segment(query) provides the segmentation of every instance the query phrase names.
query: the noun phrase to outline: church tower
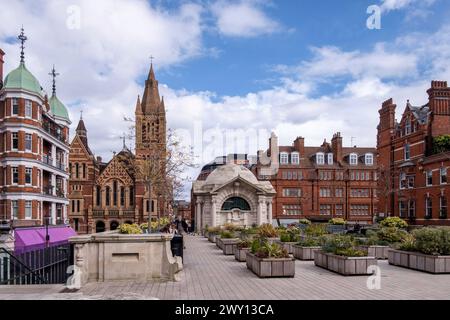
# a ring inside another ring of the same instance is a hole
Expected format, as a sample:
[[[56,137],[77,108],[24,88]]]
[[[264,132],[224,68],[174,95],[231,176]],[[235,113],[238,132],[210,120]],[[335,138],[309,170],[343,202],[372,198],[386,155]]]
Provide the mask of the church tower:
[[[157,79],[156,81],[152,63],[151,65],[148,77],[145,83],[145,88],[142,100],[138,97],[135,111],[136,123],[136,158],[140,160],[152,158],[165,157],[166,151],[166,117],[164,99],[160,98]]]

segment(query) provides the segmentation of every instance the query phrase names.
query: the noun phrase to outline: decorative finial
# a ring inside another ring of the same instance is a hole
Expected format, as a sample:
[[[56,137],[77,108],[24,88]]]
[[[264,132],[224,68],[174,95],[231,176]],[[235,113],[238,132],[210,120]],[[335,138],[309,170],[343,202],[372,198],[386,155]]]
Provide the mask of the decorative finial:
[[[81,110],[80,113],[80,120],[83,120],[83,110]]]
[[[150,56],[151,64],[153,64],[153,60],[155,59],[152,55]]]
[[[127,149],[126,144],[126,135],[127,134],[123,133],[123,136],[119,137],[123,140],[123,150]]]
[[[24,63],[24,51],[25,45],[24,47],[25,40],[26,42],[28,38],[25,36],[24,31],[23,25],[22,24],[21,32],[18,38],[21,42],[21,58],[20,62],[23,63]]]
[[[60,75],[61,74],[57,73],[56,72],[54,64],[53,67],[50,73],[48,74],[51,75],[53,79],[53,82],[52,91],[54,97],[56,94],[56,76]]]

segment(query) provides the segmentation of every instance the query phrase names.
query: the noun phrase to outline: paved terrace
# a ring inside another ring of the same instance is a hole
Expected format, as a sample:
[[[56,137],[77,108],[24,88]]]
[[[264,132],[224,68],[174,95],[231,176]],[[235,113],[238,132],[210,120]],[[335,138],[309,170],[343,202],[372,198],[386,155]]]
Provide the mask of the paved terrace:
[[[296,261],[296,278],[260,279],[246,268],[246,264],[237,262],[233,256],[223,256],[222,251],[202,237],[188,236],[186,240],[185,265],[178,282],[118,282],[90,283],[77,292],[71,293],[64,292],[64,287],[59,285],[37,286],[0,286],[0,299],[142,299],[146,300],[155,299],[198,300],[206,299],[219,300],[239,299],[248,300],[269,300],[278,299],[293,300],[330,299],[421,299],[450,299],[450,275],[433,275],[392,266],[385,261],[378,261],[382,273],[380,290],[369,290],[366,285],[368,276],[347,277],[336,274],[315,266],[313,262]]]

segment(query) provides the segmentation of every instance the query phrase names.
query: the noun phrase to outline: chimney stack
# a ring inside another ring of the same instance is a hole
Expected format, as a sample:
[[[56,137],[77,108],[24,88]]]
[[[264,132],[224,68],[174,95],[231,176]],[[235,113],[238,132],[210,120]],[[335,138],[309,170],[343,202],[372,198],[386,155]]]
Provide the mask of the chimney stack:
[[[101,156],[97,156],[97,162],[102,163],[102,157]]]
[[[332,140],[332,150],[335,162],[341,162],[343,159],[342,148],[343,146],[341,134],[342,133],[338,132],[334,134]]]
[[[294,139],[294,149],[298,152],[299,152],[301,157],[305,155],[304,137],[297,137],[295,141]]]
[[[431,121],[430,136],[436,137],[437,136],[448,134],[450,125],[450,89],[448,86],[446,81],[432,81],[431,87],[427,92],[429,96],[429,106],[431,113]]]
[[[1,48],[0,51],[0,90],[3,86],[3,68],[4,62],[3,58],[5,54],[3,50]]]

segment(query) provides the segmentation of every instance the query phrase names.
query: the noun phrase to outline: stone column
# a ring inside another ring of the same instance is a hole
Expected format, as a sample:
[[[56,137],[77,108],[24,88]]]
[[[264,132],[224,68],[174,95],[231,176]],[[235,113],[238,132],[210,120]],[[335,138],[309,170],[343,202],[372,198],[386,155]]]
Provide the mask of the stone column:
[[[196,232],[201,232],[201,231],[203,227],[200,220],[201,218],[201,201],[197,199],[196,203],[195,218],[196,228]]]
[[[259,227],[262,223],[262,209],[263,203],[261,198],[260,196],[258,200],[257,213],[257,224]]]
[[[269,201],[268,204],[268,213],[267,215],[268,219],[268,223],[271,224],[272,224],[273,214],[272,209],[272,205],[273,205],[272,201]]]
[[[212,227],[216,227],[217,225],[217,221],[216,206],[217,200],[215,196],[212,196],[211,201],[211,211]]]

